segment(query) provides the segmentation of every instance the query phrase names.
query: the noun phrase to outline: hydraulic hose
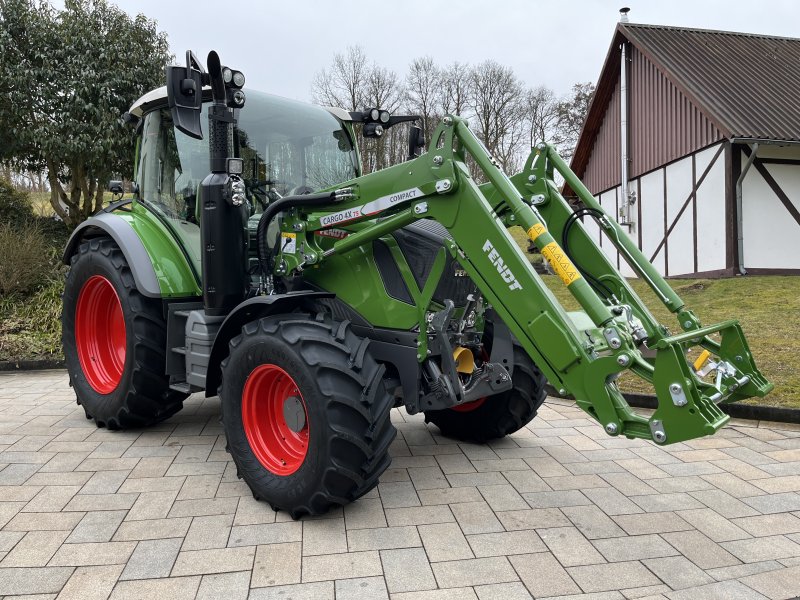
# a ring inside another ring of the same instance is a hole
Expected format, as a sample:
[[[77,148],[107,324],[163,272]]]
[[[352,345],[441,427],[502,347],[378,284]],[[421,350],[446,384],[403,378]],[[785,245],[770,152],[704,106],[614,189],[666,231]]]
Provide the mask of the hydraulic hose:
[[[272,256],[267,239],[267,234],[270,223],[279,213],[294,207],[320,206],[332,203],[339,199],[336,192],[323,192],[323,193],[289,196],[284,197],[269,204],[260,217],[257,230],[258,250],[258,257],[263,277],[268,276],[272,270],[271,260]]]

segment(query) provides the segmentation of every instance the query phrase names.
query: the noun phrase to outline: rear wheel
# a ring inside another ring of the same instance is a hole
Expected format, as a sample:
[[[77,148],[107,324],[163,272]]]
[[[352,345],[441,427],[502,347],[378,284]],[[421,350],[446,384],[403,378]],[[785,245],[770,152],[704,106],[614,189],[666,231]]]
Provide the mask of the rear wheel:
[[[425,420],[438,426],[443,435],[466,441],[482,442],[503,437],[522,428],[533,419],[546,396],[545,386],[546,380],[538,368],[523,349],[515,343],[513,348],[514,352],[514,367],[512,377],[513,387],[508,391],[449,409],[425,411]]]
[[[78,401],[83,407],[88,418],[94,418],[98,426],[105,426],[111,429],[141,427],[164,420],[181,409],[186,395],[170,390],[168,378],[165,374],[166,325],[162,315],[160,301],[145,297],[138,292],[129,265],[119,248],[109,238],[97,238],[81,244],[77,253],[73,256],[63,295],[62,338],[67,366]]]
[[[374,487],[390,462],[388,449],[396,433],[389,414],[394,402],[384,383],[385,369],[370,356],[367,340],[357,337],[345,322],[299,314],[288,314],[265,318],[244,326],[241,335],[231,341],[229,355],[222,364],[222,384],[220,391],[224,427],[229,450],[240,474],[257,498],[268,501],[274,508],[287,510],[293,518],[324,513],[331,507],[351,502]]]

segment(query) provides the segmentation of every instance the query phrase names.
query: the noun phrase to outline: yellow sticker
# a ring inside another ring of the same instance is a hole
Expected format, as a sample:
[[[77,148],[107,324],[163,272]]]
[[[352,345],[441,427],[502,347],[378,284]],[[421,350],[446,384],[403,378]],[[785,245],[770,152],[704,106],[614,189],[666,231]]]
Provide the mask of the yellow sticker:
[[[297,237],[295,233],[281,232],[281,251],[286,253],[291,254],[296,252],[296,237]]]
[[[528,236],[533,242],[542,234],[547,232],[547,228],[541,223],[537,223],[532,226],[528,231]]]
[[[560,246],[555,242],[551,242],[541,249],[541,254],[548,260],[554,271],[560,278],[567,287],[582,277],[572,262]]]

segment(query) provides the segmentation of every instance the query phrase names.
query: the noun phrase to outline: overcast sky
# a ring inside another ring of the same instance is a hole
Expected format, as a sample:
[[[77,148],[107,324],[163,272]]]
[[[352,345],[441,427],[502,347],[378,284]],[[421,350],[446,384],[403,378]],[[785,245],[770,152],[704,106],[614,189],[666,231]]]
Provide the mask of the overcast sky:
[[[800,0],[667,0],[449,0],[413,0],[390,2],[355,0],[254,0],[192,1],[174,2],[167,0],[116,0],[116,4],[133,15],[140,12],[158,21],[159,29],[166,32],[173,52],[181,63],[186,49],[193,49],[204,61],[208,50],[217,49],[224,64],[243,70],[249,87],[301,100],[309,100],[314,74],[331,63],[333,55],[355,44],[362,46],[370,58],[402,75],[412,58],[428,55],[441,65],[455,61],[476,63],[490,58],[513,67],[518,77],[531,86],[546,85],[562,95],[577,81],[596,81],[622,6],[629,5],[631,22],[730,30],[800,37]]]

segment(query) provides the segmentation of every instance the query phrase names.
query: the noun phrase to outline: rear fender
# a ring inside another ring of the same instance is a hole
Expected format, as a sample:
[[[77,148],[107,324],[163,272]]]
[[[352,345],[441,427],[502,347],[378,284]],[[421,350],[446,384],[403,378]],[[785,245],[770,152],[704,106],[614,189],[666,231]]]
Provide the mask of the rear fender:
[[[62,259],[65,265],[69,265],[72,257],[77,251],[80,245],[84,240],[103,236],[111,237],[122,252],[131,270],[138,291],[148,297],[160,298],[162,294],[156,273],[149,256],[140,238],[128,222],[124,219],[112,213],[101,212],[84,221],[74,230],[66,246]]]
[[[241,332],[243,326],[248,323],[273,314],[288,313],[298,309],[313,310],[313,301],[321,299],[335,297],[332,293],[303,290],[289,293],[255,297],[247,300],[238,305],[226,318],[222,324],[214,340],[209,360],[206,381],[206,397],[215,396],[221,383],[221,363],[228,354],[230,341]]]

